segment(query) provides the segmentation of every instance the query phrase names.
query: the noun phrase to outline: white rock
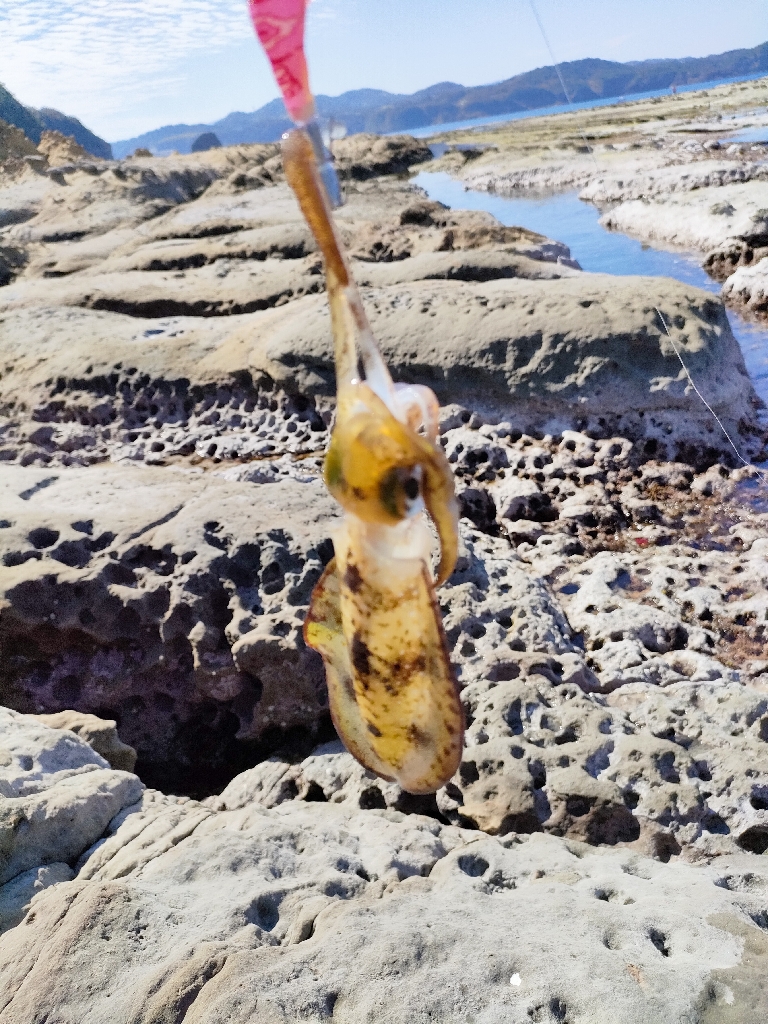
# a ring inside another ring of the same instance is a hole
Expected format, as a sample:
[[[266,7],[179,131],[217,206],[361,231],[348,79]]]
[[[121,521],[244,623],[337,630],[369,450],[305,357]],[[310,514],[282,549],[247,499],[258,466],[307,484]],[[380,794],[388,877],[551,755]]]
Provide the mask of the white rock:
[[[723,286],[723,296],[732,303],[755,313],[765,313],[768,309],[768,257],[765,257],[753,265],[738,268],[726,281]]]
[[[727,239],[738,236],[766,235],[765,211],[768,207],[768,181],[755,181],[743,184],[704,187],[688,192],[676,192],[653,199],[633,199],[623,202],[600,219],[604,226],[649,240],[662,241],[689,249],[707,251],[723,245]]]
[[[152,801],[125,816],[97,853],[99,868],[89,871],[89,859],[77,878],[35,895],[27,922],[0,938],[1,1024],[55,1015],[63,1023],[184,1018],[186,1024],[263,1020],[283,1024],[300,1019],[397,1024],[425,1019],[462,1024],[471,1016],[484,1024],[520,1019],[582,1019],[594,1024],[683,1021],[700,1007],[735,1007],[747,1022],[750,1006],[759,1004],[765,976],[760,963],[768,944],[758,924],[768,883],[759,861],[742,855],[709,867],[654,862],[627,851],[602,851],[544,836],[500,841],[391,812],[354,812],[328,805],[283,805],[271,811],[254,807],[200,816],[194,806],[152,810]],[[154,827],[156,839],[150,844],[143,834]]]
[[[0,885],[22,873],[46,864],[72,862],[102,834],[109,821],[124,807],[135,802],[143,790],[141,780],[129,773],[111,770],[105,760],[72,733],[47,728],[33,718],[0,707],[0,746],[2,753],[0,768]]]

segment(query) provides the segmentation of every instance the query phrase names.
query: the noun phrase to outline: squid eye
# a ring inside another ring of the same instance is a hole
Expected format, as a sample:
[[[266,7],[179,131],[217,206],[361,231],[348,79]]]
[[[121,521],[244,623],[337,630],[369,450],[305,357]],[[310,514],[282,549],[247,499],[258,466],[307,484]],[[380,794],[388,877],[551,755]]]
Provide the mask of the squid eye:
[[[414,477],[409,477],[404,484],[404,491],[407,498],[411,501],[415,501],[418,497],[420,492],[420,488],[418,480]]]
[[[380,484],[379,494],[382,504],[394,519],[399,520],[413,515],[423,508],[421,492],[422,467],[418,465],[406,467],[396,467],[387,472]]]

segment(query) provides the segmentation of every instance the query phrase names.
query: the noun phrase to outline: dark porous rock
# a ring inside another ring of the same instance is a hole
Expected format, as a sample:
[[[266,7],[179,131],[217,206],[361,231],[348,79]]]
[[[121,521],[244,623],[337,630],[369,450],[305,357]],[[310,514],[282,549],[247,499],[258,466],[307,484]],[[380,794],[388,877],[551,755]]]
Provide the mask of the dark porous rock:
[[[428,144],[407,135],[381,136],[367,133],[350,136],[333,144],[333,152],[338,172],[342,180],[349,179],[360,181],[381,175],[406,173],[412,165],[431,160],[432,154]]]
[[[310,593],[332,551],[327,538],[336,508],[318,484],[287,481],[263,488],[186,474],[114,466],[54,474],[6,467],[2,476],[4,527],[0,532],[2,548],[1,702],[26,712],[92,711],[117,722],[123,739],[138,751],[138,769],[145,779],[162,783],[171,791],[212,793],[240,765],[294,734],[317,737],[327,721],[327,701],[320,658],[302,645],[301,628]]]

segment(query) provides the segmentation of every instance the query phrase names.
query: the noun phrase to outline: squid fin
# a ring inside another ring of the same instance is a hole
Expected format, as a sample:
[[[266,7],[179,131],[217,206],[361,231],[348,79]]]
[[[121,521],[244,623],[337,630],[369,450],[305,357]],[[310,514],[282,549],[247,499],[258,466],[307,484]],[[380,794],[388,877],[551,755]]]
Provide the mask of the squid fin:
[[[355,696],[352,667],[348,647],[342,629],[340,588],[335,558],[328,565],[314,589],[308,613],[304,625],[305,643],[320,653],[325,665],[331,715],[335,727],[346,748],[365,768],[390,781],[394,779],[388,767],[375,752],[371,744],[369,732],[360,712]]]

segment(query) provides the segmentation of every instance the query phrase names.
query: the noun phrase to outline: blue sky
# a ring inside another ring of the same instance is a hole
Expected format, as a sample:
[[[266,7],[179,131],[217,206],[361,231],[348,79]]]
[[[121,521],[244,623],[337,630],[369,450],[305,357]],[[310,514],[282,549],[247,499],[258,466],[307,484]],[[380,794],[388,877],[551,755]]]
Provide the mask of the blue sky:
[[[56,107],[74,115],[110,141],[128,137],[164,124],[213,121],[234,110],[253,110],[276,96],[276,89],[252,33],[244,0],[0,0],[0,79],[24,104]],[[348,89],[372,87],[407,93],[447,79],[469,85],[493,82],[551,62],[528,0],[315,0],[309,11],[308,46],[314,91],[335,95]],[[768,41],[768,0],[534,0],[558,61],[594,56],[622,61],[656,57],[699,56]]]

